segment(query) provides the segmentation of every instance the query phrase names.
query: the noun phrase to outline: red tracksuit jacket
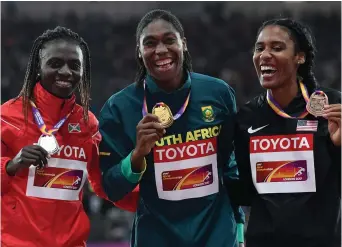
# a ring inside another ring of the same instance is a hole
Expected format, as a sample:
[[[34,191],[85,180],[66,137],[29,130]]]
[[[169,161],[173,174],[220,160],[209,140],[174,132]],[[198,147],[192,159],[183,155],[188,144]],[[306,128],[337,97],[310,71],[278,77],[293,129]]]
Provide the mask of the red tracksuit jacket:
[[[67,120],[55,135],[61,148],[59,152],[52,156],[46,168],[38,170],[33,166],[19,171],[12,177],[6,173],[5,166],[23,147],[36,143],[41,134],[30,110],[28,114],[28,122],[26,126],[22,110],[22,99],[15,101],[11,100],[1,105],[1,232],[2,236],[1,241],[1,246],[30,247],[75,247],[84,246],[89,234],[90,224],[82,204],[82,192],[87,176],[96,194],[106,199],[101,187],[101,175],[98,166],[98,145],[101,139],[98,129],[98,122],[94,115],[89,112],[89,122],[85,125],[81,106],[75,103],[75,97],[68,99],[61,99],[49,94],[38,82],[34,89],[35,102],[49,131],[61,118],[65,116],[74,108],[73,112]]]

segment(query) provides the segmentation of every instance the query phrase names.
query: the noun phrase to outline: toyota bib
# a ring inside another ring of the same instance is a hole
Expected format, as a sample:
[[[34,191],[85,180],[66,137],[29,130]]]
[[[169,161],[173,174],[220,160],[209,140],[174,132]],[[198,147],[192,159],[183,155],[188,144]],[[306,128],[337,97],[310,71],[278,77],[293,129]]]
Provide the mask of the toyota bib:
[[[274,193],[289,193],[312,192],[316,192],[316,187],[314,163],[313,150],[313,134],[299,134],[295,135],[260,136],[250,137],[250,159],[253,182],[259,194]]]
[[[216,137],[213,138],[183,143],[154,148],[154,160],[156,185],[159,198],[167,200],[175,201],[192,198],[198,198],[210,195],[218,192],[219,189],[217,165],[217,148]]]

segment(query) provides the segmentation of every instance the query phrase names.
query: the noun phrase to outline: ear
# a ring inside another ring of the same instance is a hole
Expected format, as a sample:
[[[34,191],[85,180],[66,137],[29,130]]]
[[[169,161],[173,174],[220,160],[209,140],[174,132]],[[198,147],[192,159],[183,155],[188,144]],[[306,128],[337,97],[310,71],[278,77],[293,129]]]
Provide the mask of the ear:
[[[188,51],[186,39],[184,36],[182,40],[183,45],[183,49],[184,51]]]
[[[305,53],[304,52],[300,52],[296,55],[297,57],[297,64],[304,64],[305,62]]]
[[[142,57],[140,50],[140,46],[138,44],[137,46],[137,50],[139,59],[143,58]]]

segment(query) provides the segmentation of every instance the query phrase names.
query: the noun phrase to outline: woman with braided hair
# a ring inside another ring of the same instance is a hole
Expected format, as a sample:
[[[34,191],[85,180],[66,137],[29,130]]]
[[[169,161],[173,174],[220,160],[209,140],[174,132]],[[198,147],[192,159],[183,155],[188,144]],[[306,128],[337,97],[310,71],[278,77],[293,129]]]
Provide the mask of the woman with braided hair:
[[[1,106],[1,229],[2,236],[1,241],[2,246],[31,247],[47,247],[84,246],[89,234],[89,221],[82,205],[82,191],[87,175],[94,190],[99,196],[106,197],[101,188],[101,176],[98,166],[98,145],[101,139],[98,129],[98,121],[89,110],[91,80],[90,69],[90,56],[87,44],[79,35],[64,27],[57,27],[53,30],[47,30],[35,40],[30,56],[23,87],[18,97],[5,103]],[[79,89],[81,105],[77,104],[75,93]]]
[[[233,179],[237,178],[235,162],[229,162],[232,151],[233,122],[236,111],[234,91],[227,83],[217,78],[192,72],[191,59],[187,46],[183,28],[177,17],[165,10],[152,10],[143,17],[137,26],[136,41],[136,57],[138,68],[136,82],[115,94],[106,102],[99,117],[100,129],[103,139],[100,145],[100,165],[102,172],[104,189],[109,198],[122,208],[136,212],[131,239],[131,246],[146,247],[232,247],[243,246],[243,212],[231,203],[223,183],[223,179]]]
[[[339,91],[319,86],[313,72],[316,49],[312,34],[309,28],[295,20],[287,19],[267,20],[258,31],[254,49],[253,62],[261,85],[265,91],[244,105],[237,114],[235,137],[235,152],[241,183],[243,190],[230,197],[238,204],[251,206],[251,210],[246,237],[246,246],[252,247],[341,247],[341,114],[341,95]],[[227,189],[232,187],[231,181],[226,181]]]

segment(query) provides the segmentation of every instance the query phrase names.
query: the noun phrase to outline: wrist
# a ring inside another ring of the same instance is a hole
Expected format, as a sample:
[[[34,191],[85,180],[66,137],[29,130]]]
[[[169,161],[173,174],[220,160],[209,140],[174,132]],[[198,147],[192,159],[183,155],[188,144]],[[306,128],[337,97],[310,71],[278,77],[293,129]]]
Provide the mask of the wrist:
[[[15,176],[16,172],[17,172],[18,168],[16,164],[15,165],[11,159],[9,162],[8,161],[5,167],[6,173],[10,176]]]
[[[137,173],[141,173],[145,168],[144,157],[145,159],[144,155],[138,154],[140,153],[135,150],[137,149],[134,149],[131,156],[131,168],[132,172]]]

